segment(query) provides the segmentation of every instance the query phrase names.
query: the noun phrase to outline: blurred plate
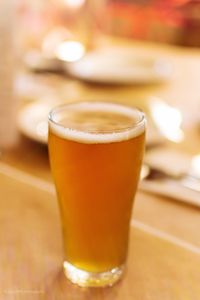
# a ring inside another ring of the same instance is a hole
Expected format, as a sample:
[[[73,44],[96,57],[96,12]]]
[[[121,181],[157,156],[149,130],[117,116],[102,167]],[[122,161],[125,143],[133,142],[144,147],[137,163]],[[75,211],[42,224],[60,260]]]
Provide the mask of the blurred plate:
[[[90,82],[108,84],[131,84],[133,83],[138,84],[157,83],[169,80],[170,76],[172,73],[172,67],[169,61],[160,56],[160,58],[157,53],[155,55],[151,54],[145,49],[118,47],[110,47],[112,48],[101,49],[88,53],[79,61],[72,63],[66,63],[65,65],[66,71],[75,77]]]
[[[55,106],[60,105],[58,101],[54,102],[54,101],[39,101],[28,104],[20,109],[18,116],[17,123],[18,121],[18,127],[21,133],[27,137],[35,141],[43,144],[47,144],[48,136],[48,115],[50,110]],[[148,122],[147,133],[147,145],[152,146],[163,142],[163,138],[154,127],[150,122]]]
[[[43,144],[47,144],[48,134],[48,114],[51,109],[54,105],[52,103],[46,102],[36,102],[29,104],[22,108],[20,110],[18,114],[18,120],[17,118],[18,127],[21,132],[22,133],[29,138],[33,140]]]

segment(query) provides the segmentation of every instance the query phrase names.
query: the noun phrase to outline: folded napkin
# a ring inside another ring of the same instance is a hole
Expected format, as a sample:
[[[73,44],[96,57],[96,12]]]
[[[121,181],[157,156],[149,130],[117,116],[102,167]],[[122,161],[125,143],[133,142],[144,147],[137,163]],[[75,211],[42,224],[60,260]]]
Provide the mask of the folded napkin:
[[[152,193],[163,196],[172,198],[178,201],[181,201],[193,205],[200,207],[200,193],[184,186],[181,182],[172,178],[172,179],[166,178],[168,179],[144,179],[140,182],[139,189],[143,191]],[[146,154],[145,163],[150,166],[163,171],[170,175],[177,176],[181,174],[189,172],[191,167],[191,163],[192,157],[184,153],[169,149],[165,149],[159,148],[160,149],[150,151]],[[200,179],[199,182],[200,185]]]

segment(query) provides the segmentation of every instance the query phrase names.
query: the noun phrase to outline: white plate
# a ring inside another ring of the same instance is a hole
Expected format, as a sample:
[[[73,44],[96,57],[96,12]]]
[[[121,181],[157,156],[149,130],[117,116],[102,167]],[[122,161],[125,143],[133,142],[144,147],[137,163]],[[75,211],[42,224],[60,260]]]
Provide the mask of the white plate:
[[[66,63],[65,66],[67,71],[73,76],[86,81],[99,83],[116,84],[131,84],[133,83],[138,84],[157,83],[165,81],[169,79],[172,73],[172,67],[170,63],[161,56],[150,54],[147,50],[135,48],[115,47],[109,48],[101,49],[88,53],[79,61],[72,63]]]
[[[21,133],[23,133],[27,137],[35,141],[43,144],[47,144],[48,136],[48,115],[51,109],[59,104],[58,102],[50,101],[39,101],[28,104],[22,108],[20,110],[18,114],[18,127]],[[152,145],[163,142],[163,137],[161,137],[157,130],[152,126],[151,127],[149,122],[147,133],[147,144]]]
[[[55,106],[48,102],[35,102],[30,104],[29,104],[22,108],[20,110],[18,114],[18,121],[17,119],[19,129],[24,135],[33,140],[43,144],[47,144],[48,134],[48,114],[52,107]]]

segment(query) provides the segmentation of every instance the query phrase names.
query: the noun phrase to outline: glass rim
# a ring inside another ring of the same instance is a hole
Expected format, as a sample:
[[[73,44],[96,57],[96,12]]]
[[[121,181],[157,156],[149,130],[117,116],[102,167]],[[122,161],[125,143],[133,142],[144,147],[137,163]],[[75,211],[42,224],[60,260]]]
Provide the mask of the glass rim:
[[[53,124],[61,128],[67,128],[74,131],[92,134],[103,134],[118,133],[128,131],[135,128],[139,127],[146,124],[146,118],[145,114],[141,109],[136,106],[134,106],[126,105],[122,103],[118,103],[110,101],[76,101],[78,102],[73,102],[65,103],[58,105],[51,109],[48,115],[48,122]],[[122,107],[133,111],[137,111],[140,115],[140,117],[138,121],[133,123],[132,125],[120,128],[121,129],[104,130],[98,131],[100,130],[93,130],[77,129],[71,126],[72,127],[68,126],[61,125],[59,121],[55,121],[53,118],[55,114],[63,111],[70,106],[81,104],[81,103],[86,104],[99,104],[112,105]]]

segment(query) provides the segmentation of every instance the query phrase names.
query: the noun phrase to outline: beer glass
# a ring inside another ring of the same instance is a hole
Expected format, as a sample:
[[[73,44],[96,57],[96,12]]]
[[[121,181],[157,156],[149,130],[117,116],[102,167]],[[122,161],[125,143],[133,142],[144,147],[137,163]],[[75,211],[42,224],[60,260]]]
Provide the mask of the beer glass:
[[[51,167],[56,187],[62,223],[64,246],[64,271],[67,278],[80,286],[102,286],[111,285],[123,275],[128,249],[129,231],[132,207],[138,183],[144,150],[145,130],[145,118],[143,113],[135,108],[125,106],[118,104],[103,102],[79,102],[64,105],[53,109],[49,115],[49,151]]]

